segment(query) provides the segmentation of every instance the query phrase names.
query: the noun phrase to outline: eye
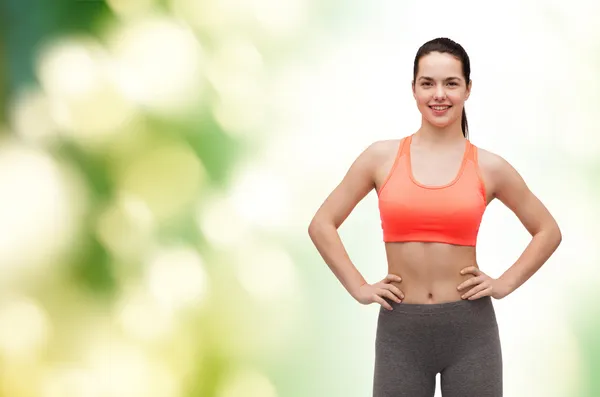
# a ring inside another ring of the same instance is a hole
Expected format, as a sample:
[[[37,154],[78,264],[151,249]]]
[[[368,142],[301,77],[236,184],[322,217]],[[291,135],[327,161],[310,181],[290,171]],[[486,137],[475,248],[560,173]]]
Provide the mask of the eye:
[[[448,84],[452,86],[456,86],[459,84],[455,82],[449,82]]]
[[[432,84],[429,82],[424,82],[420,84],[422,85],[420,86],[428,86]]]

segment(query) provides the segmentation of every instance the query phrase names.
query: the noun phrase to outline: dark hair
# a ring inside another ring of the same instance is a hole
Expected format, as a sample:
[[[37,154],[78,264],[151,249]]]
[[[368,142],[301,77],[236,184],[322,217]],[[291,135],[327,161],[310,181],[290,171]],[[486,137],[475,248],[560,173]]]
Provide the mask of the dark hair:
[[[416,78],[418,70],[418,65],[420,58],[432,52],[448,53],[460,60],[462,64],[463,76],[468,86],[470,79],[470,61],[466,52],[462,46],[451,39],[442,37],[431,40],[422,45],[417,52],[414,62],[413,75],[413,84]],[[461,122],[461,127],[465,138],[468,138],[468,123],[465,109],[463,108]]]

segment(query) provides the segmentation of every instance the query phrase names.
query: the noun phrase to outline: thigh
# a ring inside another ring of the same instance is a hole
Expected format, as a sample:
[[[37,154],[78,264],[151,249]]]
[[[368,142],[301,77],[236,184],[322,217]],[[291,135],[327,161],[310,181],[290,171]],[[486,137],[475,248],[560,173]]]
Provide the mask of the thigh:
[[[477,338],[470,340],[470,344],[462,346],[462,351],[458,352],[455,361],[441,371],[441,388],[443,397],[502,397],[502,355],[497,326],[493,324],[490,328],[483,330]]]
[[[373,397],[434,397],[436,382],[435,374],[424,370],[415,366],[411,366],[387,355],[379,354],[375,366],[373,388]]]
[[[377,330],[375,348],[375,361],[373,385],[373,397],[434,397],[436,374],[433,368],[433,353],[430,349],[431,344],[427,337],[426,327],[421,318],[414,319],[407,315],[386,313],[383,308],[380,313]]]

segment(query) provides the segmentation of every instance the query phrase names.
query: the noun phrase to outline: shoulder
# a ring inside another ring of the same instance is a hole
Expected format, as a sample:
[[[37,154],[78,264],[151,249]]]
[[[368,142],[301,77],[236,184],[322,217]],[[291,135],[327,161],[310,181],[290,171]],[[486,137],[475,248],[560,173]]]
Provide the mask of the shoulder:
[[[500,155],[478,147],[478,165],[484,177],[487,181],[490,184],[497,190],[507,185],[521,184],[523,182],[521,177],[515,168],[504,158]]]
[[[373,141],[365,147],[354,161],[362,166],[371,166],[376,168],[391,161],[394,161],[399,152],[401,144],[406,137],[401,137],[403,138],[381,140]]]
[[[364,152],[368,154],[373,157],[385,157],[392,153],[397,153],[400,144],[403,139],[391,139],[387,140],[381,140],[375,141],[370,144]]]
[[[491,174],[497,174],[511,165],[501,156],[488,150],[477,147],[478,158],[478,162],[481,169],[485,172]]]
[[[365,150],[363,153],[364,154],[372,159],[377,160],[385,160],[392,156],[396,156],[400,147],[403,138],[398,139],[386,139],[372,142]]]
[[[402,139],[391,139],[387,140],[380,140],[372,142],[366,146],[353,162],[350,170],[358,170],[369,173],[369,175],[374,175],[386,163],[393,160],[398,152],[400,142],[401,144]]]
[[[483,171],[492,174],[501,174],[509,171],[514,168],[505,158],[498,154],[492,152],[488,150],[477,147],[477,154],[479,166]]]

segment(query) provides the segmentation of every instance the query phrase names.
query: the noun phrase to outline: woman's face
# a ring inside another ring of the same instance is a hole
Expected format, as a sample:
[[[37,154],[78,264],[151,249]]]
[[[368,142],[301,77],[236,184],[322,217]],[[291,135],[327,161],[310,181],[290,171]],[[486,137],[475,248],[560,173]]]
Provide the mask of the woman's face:
[[[437,127],[445,127],[452,124],[461,119],[464,102],[469,98],[471,83],[464,80],[461,61],[455,57],[446,53],[433,52],[420,58],[417,75],[413,85],[413,94],[420,112],[429,123]]]

